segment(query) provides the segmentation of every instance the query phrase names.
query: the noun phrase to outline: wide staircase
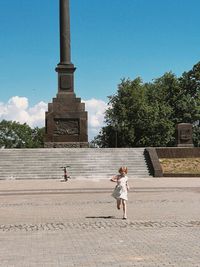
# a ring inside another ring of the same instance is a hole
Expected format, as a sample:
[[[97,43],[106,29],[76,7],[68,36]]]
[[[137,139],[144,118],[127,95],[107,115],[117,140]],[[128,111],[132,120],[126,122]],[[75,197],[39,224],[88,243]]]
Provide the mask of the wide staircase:
[[[150,177],[144,155],[144,148],[80,148],[82,149],[74,148],[51,148],[53,149],[44,148],[42,149],[0,149],[0,179],[61,179],[63,176],[63,171],[61,167],[68,165],[70,166],[69,171],[71,178],[80,179],[106,179],[111,177],[117,173],[120,166],[128,166],[128,174],[129,178],[141,178]]]

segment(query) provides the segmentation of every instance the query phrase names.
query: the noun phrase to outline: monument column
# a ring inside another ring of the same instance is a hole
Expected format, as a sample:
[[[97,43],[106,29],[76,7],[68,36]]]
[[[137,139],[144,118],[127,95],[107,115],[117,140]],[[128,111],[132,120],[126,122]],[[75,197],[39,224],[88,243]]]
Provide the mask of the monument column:
[[[60,0],[60,63],[58,64],[71,64],[71,52],[70,31],[70,19],[69,4],[69,0]]]
[[[76,68],[74,66],[71,62],[71,51],[70,30],[70,15],[69,4],[69,0],[60,0],[59,6],[60,28],[60,63],[57,65],[56,70],[58,73],[58,93],[65,93],[74,92],[74,72]]]
[[[74,66],[71,62],[70,21],[69,0],[59,0],[60,38],[60,61],[57,66],[56,70],[58,74],[58,92],[56,96],[51,103],[48,104],[48,110],[45,115],[45,134],[44,141],[45,147],[53,147],[57,148],[62,147],[88,147],[88,137],[87,114],[85,110],[85,104],[81,102],[81,99],[76,97],[74,90],[74,72],[76,68]]]

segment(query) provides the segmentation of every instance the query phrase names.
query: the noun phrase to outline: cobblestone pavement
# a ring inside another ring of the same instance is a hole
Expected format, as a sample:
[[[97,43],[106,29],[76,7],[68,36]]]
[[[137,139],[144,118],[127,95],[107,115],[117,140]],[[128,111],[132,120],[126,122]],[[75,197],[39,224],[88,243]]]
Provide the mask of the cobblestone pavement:
[[[118,211],[114,200],[111,196],[113,184],[105,182],[96,182],[70,181],[70,183],[61,183],[57,180],[45,181],[0,181],[0,267],[43,267],[55,266],[72,267],[127,267],[131,266],[146,267],[178,266],[183,267],[200,267],[200,215],[199,211],[200,203],[200,179],[164,179],[134,180],[129,181],[132,189],[129,194],[128,209],[128,220],[122,220],[122,210]]]

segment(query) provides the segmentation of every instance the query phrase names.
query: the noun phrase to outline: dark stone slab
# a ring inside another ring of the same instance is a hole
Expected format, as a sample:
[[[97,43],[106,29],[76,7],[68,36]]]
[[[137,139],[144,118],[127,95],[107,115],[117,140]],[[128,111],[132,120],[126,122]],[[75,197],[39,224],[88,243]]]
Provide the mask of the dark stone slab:
[[[181,124],[177,124],[176,128],[177,142],[177,146],[180,147],[193,147],[193,141],[192,136],[193,132],[192,128],[192,124],[188,123],[179,123]]]

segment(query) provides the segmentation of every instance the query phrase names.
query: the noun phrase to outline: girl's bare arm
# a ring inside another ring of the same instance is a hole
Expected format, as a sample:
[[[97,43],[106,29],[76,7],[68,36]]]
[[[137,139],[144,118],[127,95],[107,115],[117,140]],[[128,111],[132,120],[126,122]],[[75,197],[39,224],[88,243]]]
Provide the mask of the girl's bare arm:
[[[117,178],[119,178],[117,176],[113,176],[110,180],[110,181],[115,182],[117,182]]]

